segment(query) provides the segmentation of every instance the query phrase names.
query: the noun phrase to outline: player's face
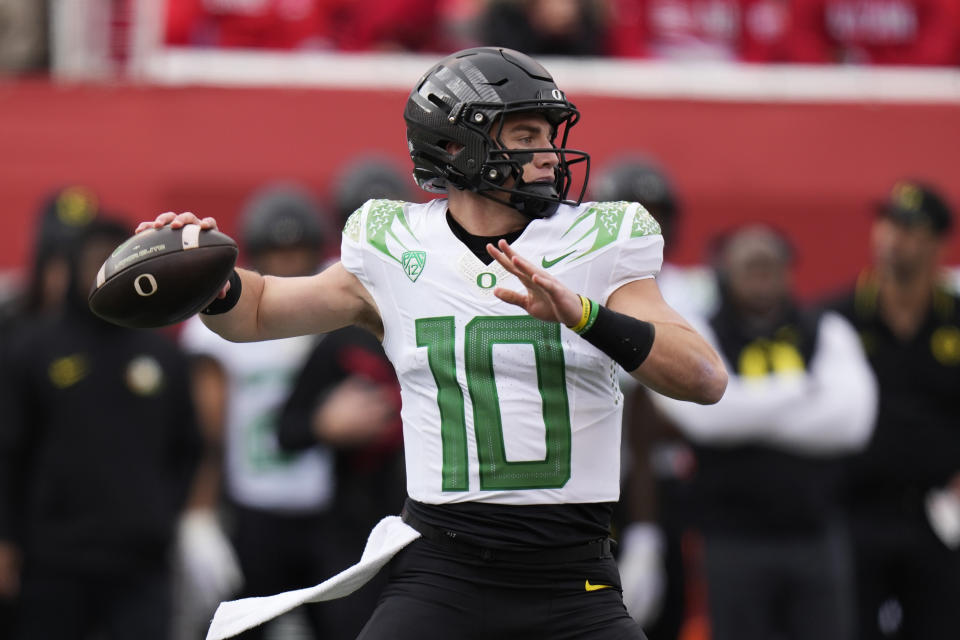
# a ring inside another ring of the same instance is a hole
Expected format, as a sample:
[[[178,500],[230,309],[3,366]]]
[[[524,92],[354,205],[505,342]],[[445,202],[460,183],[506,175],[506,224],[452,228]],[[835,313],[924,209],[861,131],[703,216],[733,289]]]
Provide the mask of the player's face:
[[[875,264],[878,269],[898,278],[908,278],[936,268],[940,258],[941,242],[938,236],[929,228],[923,225],[904,225],[882,216],[876,220],[872,228],[871,243]]]
[[[553,128],[544,116],[534,113],[517,113],[505,115],[502,126],[495,123],[492,130],[504,147],[512,150],[535,149],[553,149]],[[526,183],[542,182],[553,183],[556,178],[555,170],[559,163],[559,155],[553,151],[538,151],[524,157],[522,180]],[[508,187],[514,186],[508,183]]]

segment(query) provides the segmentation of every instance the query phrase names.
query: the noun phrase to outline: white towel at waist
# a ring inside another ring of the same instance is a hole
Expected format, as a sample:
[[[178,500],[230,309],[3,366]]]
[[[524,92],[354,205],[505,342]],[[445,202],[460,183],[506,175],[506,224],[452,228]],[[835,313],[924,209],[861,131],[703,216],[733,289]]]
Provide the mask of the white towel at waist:
[[[331,600],[349,595],[364,585],[398,552],[420,536],[419,532],[404,523],[399,516],[388,516],[379,522],[371,532],[359,562],[338,574],[315,586],[264,597],[254,597],[221,603],[217,609],[205,640],[220,640],[232,637],[287,612],[304,603]]]

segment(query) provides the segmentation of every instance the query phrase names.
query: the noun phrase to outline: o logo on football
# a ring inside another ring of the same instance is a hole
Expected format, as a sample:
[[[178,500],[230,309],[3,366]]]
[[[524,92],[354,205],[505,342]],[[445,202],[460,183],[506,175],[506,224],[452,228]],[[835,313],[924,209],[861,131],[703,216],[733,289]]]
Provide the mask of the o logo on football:
[[[154,275],[147,273],[138,276],[134,281],[134,287],[137,293],[142,297],[148,297],[154,295],[157,291],[158,287]],[[144,280],[148,284],[147,288],[145,289],[143,284]]]

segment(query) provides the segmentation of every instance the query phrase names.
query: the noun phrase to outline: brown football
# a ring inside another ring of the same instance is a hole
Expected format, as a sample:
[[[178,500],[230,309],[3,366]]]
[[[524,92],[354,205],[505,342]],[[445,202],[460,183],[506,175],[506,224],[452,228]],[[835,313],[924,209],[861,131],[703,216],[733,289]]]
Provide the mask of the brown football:
[[[88,298],[89,307],[98,316],[117,325],[138,328],[167,326],[184,320],[202,310],[212,302],[233,271],[238,253],[237,244],[232,238],[216,230],[203,230],[197,225],[186,225],[178,229],[172,229],[168,226],[144,231],[131,237],[114,250],[101,267]]]

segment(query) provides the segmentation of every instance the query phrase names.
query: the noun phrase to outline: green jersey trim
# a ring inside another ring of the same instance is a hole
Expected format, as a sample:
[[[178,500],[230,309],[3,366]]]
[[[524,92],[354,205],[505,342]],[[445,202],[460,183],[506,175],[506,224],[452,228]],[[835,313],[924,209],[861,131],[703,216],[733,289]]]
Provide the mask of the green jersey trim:
[[[575,261],[581,259],[592,253],[613,243],[617,238],[623,223],[623,220],[630,203],[624,202],[608,202],[604,203],[596,203],[585,211],[564,234],[564,236],[585,221],[590,225],[575,243],[578,243],[590,235],[595,234],[592,246],[572,259]]]
[[[630,236],[632,238],[654,235],[661,235],[661,228],[659,224],[651,214],[642,206],[638,206],[633,219]]]
[[[558,254],[562,257],[549,259],[544,255],[543,268],[548,268],[570,255],[577,253],[569,262],[580,260],[616,242],[621,232],[627,213],[634,203],[620,201],[593,203],[584,210],[561,236],[562,239],[574,238]],[[631,231],[631,237],[655,234],[659,233],[659,227],[650,215],[638,204]],[[638,224],[638,218],[642,219]]]
[[[392,200],[371,200],[366,219],[366,240],[371,246],[402,265],[402,255],[412,250],[399,236],[404,233],[413,241],[418,242],[409,225],[404,214],[404,208],[405,202]],[[402,250],[393,253],[387,241],[390,237]]]
[[[344,225],[342,233],[348,238],[355,243],[359,243],[361,238],[361,229],[362,207],[351,214]]]

